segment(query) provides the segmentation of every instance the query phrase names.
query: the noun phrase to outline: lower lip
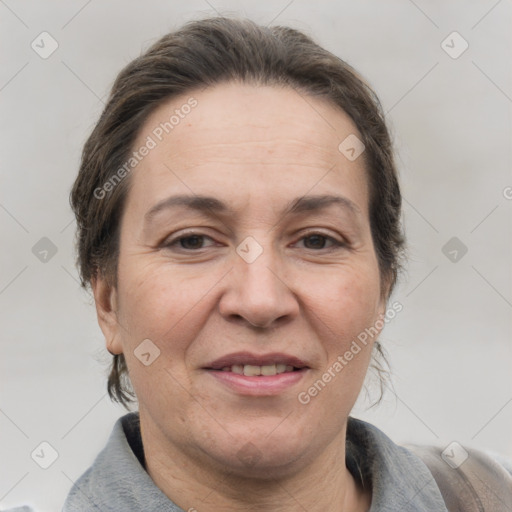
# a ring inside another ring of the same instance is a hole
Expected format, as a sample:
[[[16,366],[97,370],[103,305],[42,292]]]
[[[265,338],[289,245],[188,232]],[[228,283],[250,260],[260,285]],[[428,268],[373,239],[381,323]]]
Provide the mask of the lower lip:
[[[239,394],[257,396],[265,396],[276,395],[287,390],[295,385],[303,379],[308,369],[302,369],[295,371],[269,376],[247,376],[225,371],[208,370],[208,373],[220,382]]]

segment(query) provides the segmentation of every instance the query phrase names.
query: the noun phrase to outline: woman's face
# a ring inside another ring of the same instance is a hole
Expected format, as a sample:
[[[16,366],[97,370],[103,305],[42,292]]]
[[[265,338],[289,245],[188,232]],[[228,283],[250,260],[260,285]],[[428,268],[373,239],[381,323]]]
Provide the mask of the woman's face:
[[[133,148],[150,147],[133,171],[121,228],[117,289],[110,289],[101,278],[94,284],[99,316],[111,352],[124,353],[139,402],[144,441],[201,464],[243,474],[278,474],[312,461],[335,443],[344,443],[346,420],[363,384],[374,339],[359,342],[356,337],[377,323],[384,310],[378,265],[371,235],[368,210],[368,186],[363,157],[350,150],[358,133],[348,116],[323,100],[300,94],[291,88],[261,87],[226,83],[162,104],[146,122]]]

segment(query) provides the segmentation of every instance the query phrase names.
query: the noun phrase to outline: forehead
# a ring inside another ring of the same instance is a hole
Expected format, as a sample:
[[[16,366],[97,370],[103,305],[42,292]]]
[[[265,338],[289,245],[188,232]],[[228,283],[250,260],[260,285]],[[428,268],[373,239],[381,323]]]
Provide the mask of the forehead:
[[[341,142],[349,136],[359,135],[355,125],[346,113],[325,99],[311,96],[288,87],[262,86],[233,83],[224,83],[202,90],[196,90],[170,100],[159,106],[149,117],[140,131],[134,149],[147,145],[151,147],[133,173],[134,187],[144,189],[147,196],[163,195],[162,180],[171,175],[203,190],[219,188],[226,184],[226,178],[245,184],[251,181],[255,189],[264,186],[271,175],[273,187],[295,188],[295,192],[307,192],[304,188],[321,179],[323,187],[332,188],[338,183],[355,186],[366,192],[366,176],[363,156],[351,162],[338,149]]]

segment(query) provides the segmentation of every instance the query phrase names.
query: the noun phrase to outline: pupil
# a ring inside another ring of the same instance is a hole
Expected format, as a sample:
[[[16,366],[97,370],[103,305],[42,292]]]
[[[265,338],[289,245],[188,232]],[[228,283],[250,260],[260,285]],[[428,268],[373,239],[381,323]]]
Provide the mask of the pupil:
[[[201,248],[202,236],[196,235],[192,235],[181,240],[181,246],[186,249],[190,249]]]
[[[325,245],[325,239],[326,238],[321,235],[311,235],[306,238],[306,246],[309,246],[309,248],[323,248]]]

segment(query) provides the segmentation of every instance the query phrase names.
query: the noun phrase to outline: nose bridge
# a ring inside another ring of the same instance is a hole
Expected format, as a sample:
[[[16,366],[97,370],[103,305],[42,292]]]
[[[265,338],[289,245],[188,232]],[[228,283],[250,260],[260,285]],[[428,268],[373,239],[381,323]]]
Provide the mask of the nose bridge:
[[[271,243],[261,243],[253,236],[247,236],[236,248],[236,254],[234,260],[233,278],[221,304],[223,315],[241,317],[251,324],[263,327],[271,326],[277,319],[293,315],[298,308],[293,294],[279,274],[282,267],[280,256]]]
[[[279,288],[285,285],[276,277],[280,267],[279,257],[268,236],[264,241],[260,235],[261,244],[254,236],[248,236],[237,246],[236,250],[238,257],[235,264],[239,273],[242,275],[242,285],[248,290],[255,295],[253,300],[261,300],[265,299],[270,302],[280,292]]]

